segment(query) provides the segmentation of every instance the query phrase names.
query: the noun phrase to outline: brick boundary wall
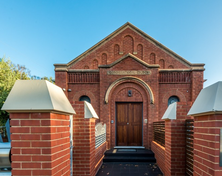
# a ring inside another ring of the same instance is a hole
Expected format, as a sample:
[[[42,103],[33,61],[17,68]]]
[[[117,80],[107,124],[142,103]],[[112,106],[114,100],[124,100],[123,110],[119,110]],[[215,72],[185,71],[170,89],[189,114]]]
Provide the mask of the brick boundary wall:
[[[221,176],[222,174],[222,167],[219,166],[220,144],[220,130],[222,127],[222,114],[217,114],[219,115],[206,115],[195,117],[194,118],[194,165],[193,167],[194,171],[193,175],[196,176],[208,175],[211,176]]]
[[[102,165],[105,151],[106,151],[106,148],[107,142],[104,143],[96,149],[95,156],[95,165],[96,163],[95,168],[95,173],[97,173]]]
[[[73,143],[74,147],[73,154],[73,175],[76,176],[95,176],[99,169],[102,163],[102,159],[104,155],[104,153],[106,149],[106,143],[102,144],[101,146],[96,149],[95,148],[95,127],[96,119],[92,118],[86,119],[84,117],[84,102],[77,101],[73,101],[73,106],[76,112],[76,114],[73,119]]]
[[[10,113],[11,137],[12,169],[12,176],[37,175],[51,175],[55,176],[70,175],[70,146],[69,115],[64,115],[52,113]]]
[[[151,146],[151,150],[154,152],[157,164],[161,170],[164,175],[165,173],[165,148],[159,144],[154,141],[152,141]]]
[[[158,165],[166,176],[181,175],[185,175],[186,163],[186,138],[185,119],[186,119],[192,118],[190,116],[186,116],[191,106],[191,102],[177,102],[177,109],[176,118],[178,119],[172,120],[165,120],[165,148],[153,141],[152,140],[151,147],[152,151],[155,153],[155,157]]]
[[[155,153],[155,157],[158,165],[160,169],[161,169],[165,176],[181,175],[181,176],[185,175],[185,146],[186,146],[185,142],[185,137],[186,133],[185,128],[185,120],[166,120],[165,123],[165,148],[159,144],[154,141],[152,141],[151,146],[151,150]]]
[[[222,175],[222,167],[219,166],[220,148],[220,130],[222,127],[222,114],[215,114],[211,115],[202,115],[194,117],[194,149],[193,176],[200,176],[204,175],[209,176],[218,176]],[[165,120],[165,159],[163,155],[164,148],[155,142],[152,142],[152,150],[155,154],[155,156],[158,165],[163,172],[165,176],[181,175],[185,175],[185,133],[186,135],[185,126],[185,121],[181,118],[183,120]],[[183,116],[183,114],[178,114],[178,116]],[[192,117],[187,116],[188,119]],[[180,111],[185,108],[182,108]]]

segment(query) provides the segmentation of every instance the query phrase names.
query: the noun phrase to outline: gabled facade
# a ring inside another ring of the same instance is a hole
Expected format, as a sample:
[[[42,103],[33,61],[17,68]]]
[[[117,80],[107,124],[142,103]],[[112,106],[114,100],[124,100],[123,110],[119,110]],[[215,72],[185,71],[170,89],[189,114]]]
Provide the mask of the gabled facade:
[[[55,81],[57,85],[64,89],[67,96],[70,102],[81,100],[86,100],[90,102],[95,109],[100,118],[99,121],[105,123],[107,127],[107,140],[109,148],[116,146],[144,146],[150,149],[152,138],[152,129],[151,124],[155,121],[160,120],[168,106],[171,102],[176,101],[184,102],[184,108],[189,108],[196,98],[203,86],[203,78],[204,64],[193,64],[178,55],[131,24],[127,23],[79,56],[66,64],[54,64],[55,68]]]

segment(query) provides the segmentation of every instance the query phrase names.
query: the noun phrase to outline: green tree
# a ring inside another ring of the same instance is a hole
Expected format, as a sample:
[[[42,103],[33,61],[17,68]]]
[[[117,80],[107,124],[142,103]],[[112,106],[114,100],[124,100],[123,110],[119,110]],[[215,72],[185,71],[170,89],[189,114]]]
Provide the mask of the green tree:
[[[30,79],[35,80],[39,80],[39,79],[43,80],[47,80],[51,82],[51,83],[55,83],[54,79],[51,77],[46,77],[41,78],[37,76],[31,76],[30,71],[30,70],[25,67],[25,66],[17,64],[18,65],[13,64],[10,60],[3,57],[4,58],[0,58],[0,126],[4,126],[9,116],[9,115],[6,111],[2,111],[1,109],[6,99],[14,84],[16,80],[28,80]]]
[[[52,83],[55,84],[55,80],[51,77],[45,77],[47,76],[40,78],[43,80],[47,80]]]
[[[14,84],[16,80],[26,80],[30,79],[30,71],[24,66],[18,65],[20,64],[14,65],[9,59],[5,59],[5,57],[1,58],[0,59],[0,109],[1,109],[6,99]],[[5,111],[0,110],[0,126],[3,126],[7,120],[9,116],[9,114]]]
[[[51,77],[47,77],[45,76],[41,78],[37,76],[33,75],[32,77],[31,75],[31,80],[46,80],[54,84],[55,84],[55,80]]]

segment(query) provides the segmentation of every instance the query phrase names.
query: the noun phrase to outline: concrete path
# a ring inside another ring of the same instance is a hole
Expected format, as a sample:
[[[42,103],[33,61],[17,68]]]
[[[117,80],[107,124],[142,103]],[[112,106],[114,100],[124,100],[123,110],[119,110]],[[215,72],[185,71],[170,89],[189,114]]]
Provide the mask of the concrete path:
[[[163,175],[159,168],[156,164],[152,163],[144,162],[105,162],[107,163],[103,163],[97,175],[98,176],[163,176]]]

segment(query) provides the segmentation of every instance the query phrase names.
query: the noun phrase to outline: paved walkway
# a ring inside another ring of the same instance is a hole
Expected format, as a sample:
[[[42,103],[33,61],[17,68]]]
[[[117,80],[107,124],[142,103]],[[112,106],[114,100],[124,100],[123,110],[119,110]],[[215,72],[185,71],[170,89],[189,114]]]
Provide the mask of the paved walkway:
[[[97,175],[98,176],[163,176],[163,175],[159,168],[156,164],[152,163],[142,162],[105,162],[107,163],[103,163]]]

